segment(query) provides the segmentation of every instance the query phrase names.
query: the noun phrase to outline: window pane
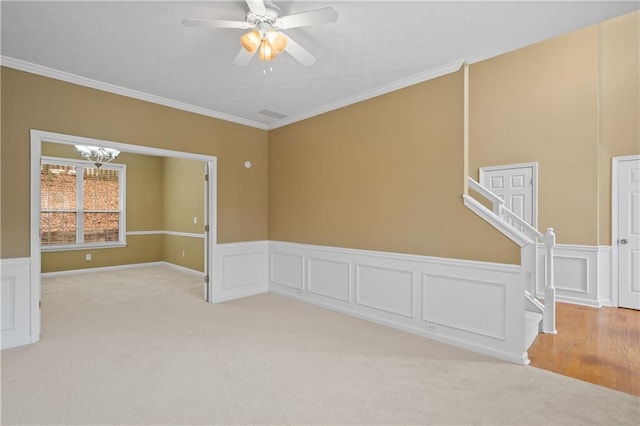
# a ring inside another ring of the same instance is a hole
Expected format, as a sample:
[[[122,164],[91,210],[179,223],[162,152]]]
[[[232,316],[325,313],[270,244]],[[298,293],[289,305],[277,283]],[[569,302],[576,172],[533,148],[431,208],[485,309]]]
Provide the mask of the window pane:
[[[76,169],[72,166],[45,164],[41,164],[41,210],[76,210]]]
[[[84,180],[83,184],[84,198],[84,210],[119,210],[119,171],[100,168],[85,167],[84,172]]]
[[[42,245],[75,244],[76,242],[76,213],[60,212],[41,212],[41,230],[40,232]]]
[[[115,241],[119,241],[119,213],[84,213],[84,242],[89,243]]]

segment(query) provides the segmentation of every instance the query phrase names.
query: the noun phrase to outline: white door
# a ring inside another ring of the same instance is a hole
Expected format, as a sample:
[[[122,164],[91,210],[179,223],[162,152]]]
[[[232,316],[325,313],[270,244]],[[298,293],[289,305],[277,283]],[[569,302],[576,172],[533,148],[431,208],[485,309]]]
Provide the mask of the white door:
[[[480,183],[500,197],[504,202],[505,207],[512,211],[518,216],[535,228],[537,228],[537,202],[536,197],[537,163],[529,163],[525,164],[518,164],[480,168]]]
[[[618,187],[617,194],[617,209],[613,213],[617,215],[618,233],[613,236],[618,252],[618,276],[619,306],[640,310],[640,158],[618,161],[617,176]]]

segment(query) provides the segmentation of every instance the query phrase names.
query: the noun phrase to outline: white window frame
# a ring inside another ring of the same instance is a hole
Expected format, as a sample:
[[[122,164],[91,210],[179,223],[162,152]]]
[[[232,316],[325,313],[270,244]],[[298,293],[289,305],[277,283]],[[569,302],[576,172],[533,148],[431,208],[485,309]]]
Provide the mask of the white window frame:
[[[41,156],[41,164],[50,164],[76,167],[77,172],[76,211],[76,244],[71,244],[41,245],[41,252],[56,251],[68,251],[75,250],[126,247],[126,167],[124,164],[112,163],[102,164],[101,169],[115,170],[119,171],[119,240],[110,242],[86,243],[78,243],[84,239],[84,216],[83,199],[84,195],[83,190],[84,168],[88,167],[95,168],[95,164],[88,161],[46,156]]]

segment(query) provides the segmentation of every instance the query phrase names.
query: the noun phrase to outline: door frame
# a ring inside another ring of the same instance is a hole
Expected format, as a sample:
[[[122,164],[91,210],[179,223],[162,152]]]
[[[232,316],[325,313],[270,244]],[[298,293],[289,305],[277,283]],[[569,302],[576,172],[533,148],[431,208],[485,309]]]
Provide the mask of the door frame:
[[[532,226],[536,229],[538,229],[538,162],[530,162],[528,163],[521,163],[482,167],[479,168],[479,178],[478,182],[482,184],[485,173],[490,171],[525,168],[532,168],[532,219]]]
[[[111,141],[31,129],[30,134],[30,279],[30,343],[40,340],[41,320],[40,302],[41,296],[41,245],[39,235],[41,198],[40,189],[40,167],[42,147],[42,142],[48,142],[71,145],[79,144],[88,145],[95,145],[112,148],[129,153],[204,161],[209,180],[205,194],[205,208],[208,213],[205,217],[205,223],[210,231],[205,232],[205,271],[210,277],[206,288],[208,297],[207,303],[215,303],[212,299],[212,288],[216,280],[216,274],[214,269],[217,243],[217,156],[198,154],[123,143]]]
[[[640,153],[633,155],[612,157],[611,186],[611,247],[611,302],[615,307],[619,307],[619,253],[617,240],[619,231],[618,214],[619,199],[618,195],[619,185],[618,176],[619,166],[621,162],[637,160],[640,160]]]

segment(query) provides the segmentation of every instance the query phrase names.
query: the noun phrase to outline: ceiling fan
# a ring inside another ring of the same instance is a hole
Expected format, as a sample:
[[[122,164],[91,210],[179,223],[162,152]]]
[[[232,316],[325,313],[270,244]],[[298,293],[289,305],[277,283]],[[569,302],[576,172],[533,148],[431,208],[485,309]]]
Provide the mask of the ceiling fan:
[[[278,54],[285,51],[306,67],[312,65],[316,59],[311,53],[281,31],[287,29],[336,22],[338,17],[337,13],[333,8],[328,7],[282,16],[282,11],[269,0],[246,0],[248,8],[244,21],[205,19],[185,19],[181,22],[186,26],[251,30],[240,38],[242,47],[233,62],[238,65],[248,65],[257,50],[259,54],[259,59],[267,61],[275,59]]]

